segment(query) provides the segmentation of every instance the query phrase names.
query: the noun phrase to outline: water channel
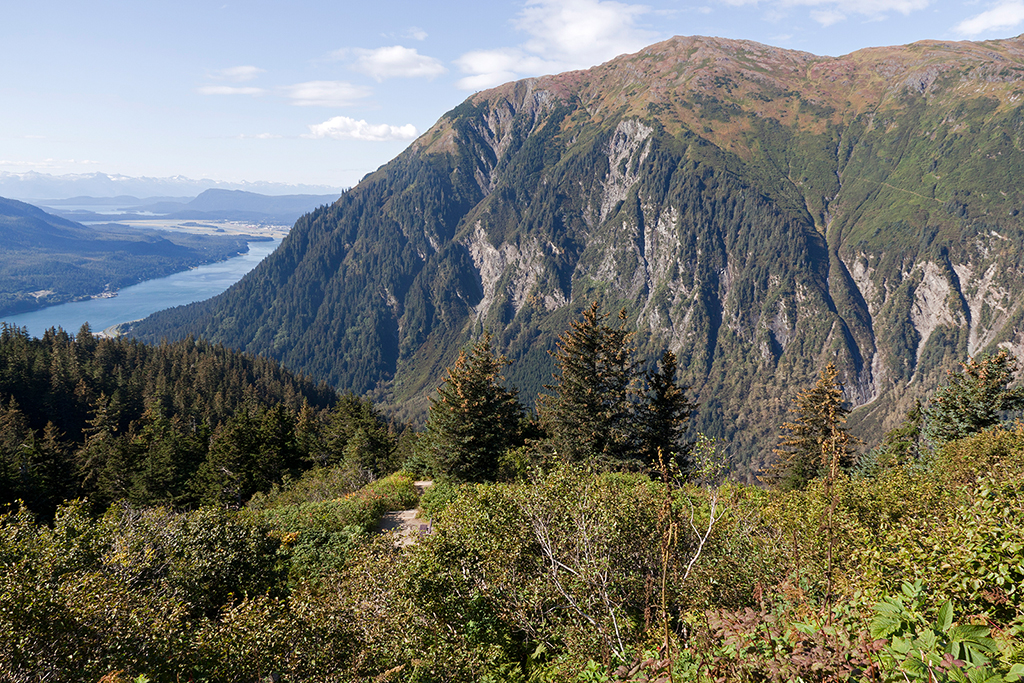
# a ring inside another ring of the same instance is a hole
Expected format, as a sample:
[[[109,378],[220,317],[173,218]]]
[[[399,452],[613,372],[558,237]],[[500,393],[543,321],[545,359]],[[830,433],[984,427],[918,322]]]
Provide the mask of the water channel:
[[[147,281],[120,290],[116,297],[91,299],[63,304],[21,314],[5,316],[1,319],[11,325],[27,328],[30,335],[40,337],[49,327],[60,327],[71,333],[77,333],[83,323],[88,322],[93,332],[99,332],[117,324],[140,319],[160,310],[207,299],[224,291],[250,271],[280,244],[280,238],[269,241],[249,242],[249,252],[224,261],[201,266],[165,277]]]

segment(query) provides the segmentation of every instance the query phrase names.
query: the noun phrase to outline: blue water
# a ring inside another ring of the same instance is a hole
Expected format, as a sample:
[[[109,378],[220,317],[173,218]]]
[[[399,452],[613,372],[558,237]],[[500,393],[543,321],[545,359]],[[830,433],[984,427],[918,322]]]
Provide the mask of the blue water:
[[[8,324],[27,328],[30,335],[40,337],[49,327],[60,327],[71,333],[76,333],[84,322],[88,322],[93,332],[99,332],[116,324],[137,320],[164,309],[207,299],[224,291],[250,271],[280,244],[280,238],[272,241],[250,242],[248,253],[220,262],[206,265],[158,279],[146,281],[120,290],[117,297],[84,300],[49,307],[31,312],[3,317]]]

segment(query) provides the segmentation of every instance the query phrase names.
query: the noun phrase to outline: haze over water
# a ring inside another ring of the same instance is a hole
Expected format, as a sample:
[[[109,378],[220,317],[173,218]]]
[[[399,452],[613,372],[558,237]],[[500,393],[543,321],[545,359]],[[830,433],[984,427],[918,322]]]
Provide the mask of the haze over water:
[[[117,324],[140,319],[164,309],[207,299],[224,291],[250,271],[280,244],[280,238],[270,241],[250,242],[248,253],[220,262],[202,266],[165,277],[147,281],[120,290],[117,297],[92,299],[68,303],[16,315],[5,316],[1,319],[8,324],[27,328],[30,335],[40,337],[49,327],[60,327],[71,333],[77,333],[83,323],[88,322],[93,332],[98,332]]]

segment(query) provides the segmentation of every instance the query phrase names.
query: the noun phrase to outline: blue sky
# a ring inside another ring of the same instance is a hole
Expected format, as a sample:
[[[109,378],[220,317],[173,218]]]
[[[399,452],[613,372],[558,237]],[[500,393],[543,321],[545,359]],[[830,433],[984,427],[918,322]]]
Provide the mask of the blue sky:
[[[454,1],[441,4],[384,0],[373,2],[244,2],[42,0],[5,4],[0,36],[0,172],[34,171],[56,175],[100,172],[133,176],[208,178],[225,182],[256,181],[349,186],[396,155],[438,118],[475,91],[516,78],[591,66],[674,35],[709,35],[750,40],[820,54],[841,55],[864,47],[901,44],[923,39],[984,40],[1024,33],[1024,1],[872,0],[652,0],[640,3],[605,0]]]

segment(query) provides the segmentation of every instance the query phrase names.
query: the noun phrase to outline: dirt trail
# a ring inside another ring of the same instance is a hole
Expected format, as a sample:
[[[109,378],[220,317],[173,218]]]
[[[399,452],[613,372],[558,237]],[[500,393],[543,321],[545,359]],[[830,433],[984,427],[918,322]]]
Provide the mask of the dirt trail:
[[[396,543],[403,547],[415,543],[417,538],[430,532],[430,524],[428,520],[422,519],[417,519],[418,508],[407,510],[393,511],[385,513],[381,519],[378,528],[378,532],[390,532],[395,531],[399,534]],[[431,481],[416,481],[415,485],[420,495],[434,482]]]

